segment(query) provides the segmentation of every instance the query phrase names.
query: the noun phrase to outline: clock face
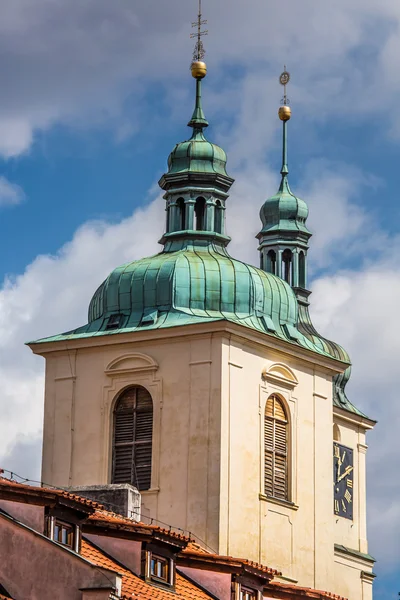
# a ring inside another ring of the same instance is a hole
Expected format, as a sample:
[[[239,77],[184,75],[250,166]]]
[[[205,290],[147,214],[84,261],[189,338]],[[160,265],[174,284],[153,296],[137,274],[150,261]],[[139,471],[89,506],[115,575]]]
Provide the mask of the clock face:
[[[354,473],[353,454],[353,449],[334,442],[333,447],[333,451],[334,455],[333,462],[334,490],[334,511],[335,515],[353,520]]]

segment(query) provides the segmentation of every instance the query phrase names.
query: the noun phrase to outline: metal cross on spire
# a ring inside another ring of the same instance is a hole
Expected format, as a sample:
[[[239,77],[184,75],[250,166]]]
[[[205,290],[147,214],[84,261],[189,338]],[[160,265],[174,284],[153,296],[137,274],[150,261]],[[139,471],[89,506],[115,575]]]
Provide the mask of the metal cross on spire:
[[[205,55],[205,51],[203,43],[201,38],[206,35],[208,35],[208,30],[202,30],[202,26],[207,24],[207,20],[202,20],[202,0],[199,0],[199,7],[198,20],[192,23],[192,27],[197,28],[197,32],[190,35],[191,39],[198,38],[194,49],[193,58],[193,62],[199,61],[203,60]]]

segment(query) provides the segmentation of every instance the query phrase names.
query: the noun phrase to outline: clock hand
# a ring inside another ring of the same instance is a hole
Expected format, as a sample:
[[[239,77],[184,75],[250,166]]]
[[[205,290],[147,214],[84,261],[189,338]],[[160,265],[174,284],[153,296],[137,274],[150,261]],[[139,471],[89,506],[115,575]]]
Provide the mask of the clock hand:
[[[337,482],[338,483],[350,473],[353,469],[353,467],[352,466],[348,466],[343,473],[343,474],[338,477]]]

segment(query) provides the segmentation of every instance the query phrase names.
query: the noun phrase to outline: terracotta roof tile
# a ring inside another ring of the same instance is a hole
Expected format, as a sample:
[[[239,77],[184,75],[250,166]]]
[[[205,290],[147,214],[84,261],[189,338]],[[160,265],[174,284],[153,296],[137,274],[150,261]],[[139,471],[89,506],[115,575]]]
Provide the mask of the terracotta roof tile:
[[[306,587],[302,587],[295,585],[272,581],[267,588],[270,590],[276,589],[277,592],[292,592],[298,595],[296,597],[314,598],[320,600],[348,600],[343,597],[330,592],[323,591],[310,588]]]
[[[118,563],[113,560],[92,544],[86,540],[82,540],[81,554],[88,560],[97,566],[112,570],[118,573],[122,576],[122,590],[123,598],[128,599],[137,598],[141,600],[208,600],[214,597],[196,586],[179,573],[176,574],[176,586],[174,592],[162,589],[146,582]]]
[[[30,493],[35,492],[39,494],[41,492],[50,494],[71,500],[85,506],[96,509],[103,509],[104,507],[99,503],[84,497],[73,494],[62,489],[42,486],[33,486],[25,483],[21,483],[1,477],[0,478],[0,494],[2,489],[10,488],[10,487],[18,491]]]
[[[247,568],[258,572],[258,573],[267,575],[271,578],[282,574],[278,571],[256,562],[241,558],[210,553],[197,544],[190,543],[185,549],[181,551],[180,555],[188,559],[192,558],[201,560],[202,558],[206,562],[213,562],[216,564],[223,564],[246,569]]]
[[[146,530],[164,534],[184,542],[189,542],[190,538],[174,530],[173,528],[169,529],[163,528],[156,525],[151,525],[136,521],[127,517],[104,510],[97,510],[93,514],[89,516],[89,521],[113,525],[124,527],[127,527],[133,531]]]

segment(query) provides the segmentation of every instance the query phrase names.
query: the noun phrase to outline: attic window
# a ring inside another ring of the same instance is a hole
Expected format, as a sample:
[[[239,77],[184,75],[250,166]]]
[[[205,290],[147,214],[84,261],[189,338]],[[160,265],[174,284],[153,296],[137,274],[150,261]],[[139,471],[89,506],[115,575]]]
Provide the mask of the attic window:
[[[53,540],[58,542],[71,548],[73,548],[74,537],[75,531],[73,526],[63,522],[56,520],[54,524],[54,531]]]
[[[240,588],[240,600],[257,600],[258,598],[258,592],[252,589],[245,587],[241,585]]]
[[[158,584],[164,585],[172,587],[174,584],[174,559],[170,556],[163,556],[151,550],[146,550],[146,579]]]
[[[48,518],[47,524],[48,537],[52,540],[69,548],[77,552],[79,551],[80,539],[80,529],[78,525],[69,523],[52,516]]]
[[[169,560],[163,557],[158,556],[152,553],[150,563],[150,575],[152,579],[159,580],[165,583],[169,583]]]
[[[122,315],[118,314],[114,314],[109,317],[106,327],[106,330],[112,330],[117,329],[119,328],[121,323]]]

